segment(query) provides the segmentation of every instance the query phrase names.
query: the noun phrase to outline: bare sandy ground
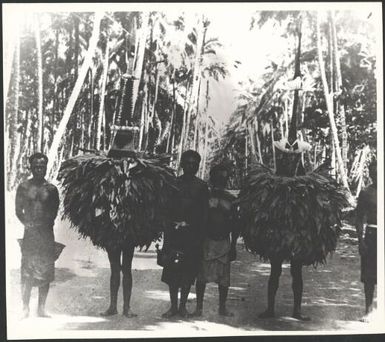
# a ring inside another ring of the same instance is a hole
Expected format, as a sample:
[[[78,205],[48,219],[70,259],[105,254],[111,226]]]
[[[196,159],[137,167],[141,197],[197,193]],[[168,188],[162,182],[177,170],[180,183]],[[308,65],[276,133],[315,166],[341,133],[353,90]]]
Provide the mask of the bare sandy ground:
[[[346,233],[341,240],[337,250],[328,260],[327,264],[314,267],[304,267],[304,282],[303,313],[312,317],[311,322],[303,322],[290,318],[292,307],[291,279],[289,265],[284,267],[277,296],[276,319],[258,320],[257,315],[265,309],[267,287],[270,265],[262,262],[245,250],[241,241],[238,245],[238,259],[232,263],[231,287],[229,293],[228,308],[236,315],[224,318],[217,315],[218,303],[218,293],[216,284],[209,284],[206,293],[203,318],[197,319],[164,321],[160,315],[169,308],[168,286],[160,281],[161,269],[156,263],[156,255],[153,245],[147,253],[136,251],[133,267],[134,285],[131,304],[132,310],[139,316],[129,319],[121,315],[122,303],[120,290],[119,314],[108,318],[102,317],[98,314],[107,308],[109,296],[109,265],[106,253],[93,247],[88,240],[79,239],[76,233],[68,227],[68,223],[57,220],[55,231],[56,241],[65,243],[66,247],[56,264],[56,279],[52,284],[47,303],[47,311],[53,316],[49,318],[38,318],[34,316],[37,302],[37,290],[33,290],[31,305],[31,318],[20,321],[21,307],[19,266],[20,262],[20,252],[16,239],[22,237],[22,228],[18,222],[9,217],[7,224],[7,316],[8,338],[80,337],[121,337],[192,336],[268,334],[286,334],[302,332],[312,334],[316,331],[333,332],[365,333],[371,329],[373,323],[362,323],[358,321],[362,314],[364,306],[363,286],[359,281],[359,259],[354,234],[347,226]],[[191,312],[195,306],[195,289],[192,289],[187,307]]]

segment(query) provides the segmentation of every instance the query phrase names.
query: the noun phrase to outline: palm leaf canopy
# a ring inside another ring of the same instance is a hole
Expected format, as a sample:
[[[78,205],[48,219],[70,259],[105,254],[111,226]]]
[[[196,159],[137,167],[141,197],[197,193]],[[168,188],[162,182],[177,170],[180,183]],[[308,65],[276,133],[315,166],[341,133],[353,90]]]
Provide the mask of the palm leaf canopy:
[[[167,156],[152,157],[145,155],[135,155],[129,158],[116,159],[108,158],[104,155],[86,154],[65,161],[60,168],[58,179],[62,182],[64,197],[64,209],[63,218],[68,218],[73,226],[83,238],[89,237],[94,245],[104,249],[109,248],[123,247],[128,244],[139,246],[148,246],[160,237],[161,232],[169,225],[170,201],[177,191],[176,178],[171,168],[166,166]]]
[[[278,258],[289,260],[293,258],[301,260],[305,265],[324,263],[329,252],[335,250],[340,231],[342,210],[348,203],[345,190],[338,185],[336,181],[323,172],[318,170],[302,176],[287,177],[275,175],[272,170],[260,164],[256,164],[249,173],[241,190],[238,201],[240,206],[240,212],[243,219],[242,237],[248,250],[264,259]]]

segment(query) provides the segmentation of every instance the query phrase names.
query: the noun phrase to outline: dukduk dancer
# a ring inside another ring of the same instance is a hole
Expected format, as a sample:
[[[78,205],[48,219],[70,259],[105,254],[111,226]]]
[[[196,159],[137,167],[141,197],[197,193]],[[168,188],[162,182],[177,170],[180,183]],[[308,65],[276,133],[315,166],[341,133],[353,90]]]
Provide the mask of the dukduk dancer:
[[[64,197],[64,214],[83,237],[89,237],[94,245],[102,248],[107,251],[111,269],[110,288],[110,304],[107,310],[100,314],[107,316],[117,314],[117,300],[120,283],[120,271],[123,275],[123,315],[127,317],[137,316],[130,310],[130,302],[132,287],[132,277],[131,268],[135,246],[149,246],[151,242],[157,240],[165,227],[169,225],[168,205],[176,190],[175,177],[171,168],[166,166],[167,158],[159,157],[149,157],[142,153],[134,152],[135,135],[135,127],[131,126],[131,117],[125,118],[124,126],[120,126],[122,118],[120,113],[117,117],[117,124],[120,128],[116,133],[113,145],[108,154],[87,154],[73,158],[64,162],[58,176],[62,180]],[[123,113],[131,113],[133,107],[131,102],[130,108]],[[123,89],[132,89],[126,84]],[[133,81],[129,79],[125,83]],[[133,94],[129,94],[129,100]],[[125,103],[127,99],[122,98]]]
[[[302,161],[301,154],[311,146],[297,138],[298,87],[294,94],[293,113],[288,138],[275,143],[277,164],[275,173],[265,166],[258,164],[250,171],[239,196],[240,210],[244,223],[241,234],[248,250],[266,260],[270,261],[271,271],[268,283],[268,302],[267,309],[258,317],[263,318],[275,317],[275,298],[284,261],[289,261],[291,266],[292,286],[294,297],[293,317],[300,320],[309,320],[310,318],[302,315],[301,306],[303,289],[302,266],[324,263],[329,252],[335,250],[341,224],[341,210],[348,204],[345,191],[325,172],[321,172],[323,167],[306,174]],[[299,41],[296,62],[294,80],[301,77],[299,61],[301,34],[299,29]]]

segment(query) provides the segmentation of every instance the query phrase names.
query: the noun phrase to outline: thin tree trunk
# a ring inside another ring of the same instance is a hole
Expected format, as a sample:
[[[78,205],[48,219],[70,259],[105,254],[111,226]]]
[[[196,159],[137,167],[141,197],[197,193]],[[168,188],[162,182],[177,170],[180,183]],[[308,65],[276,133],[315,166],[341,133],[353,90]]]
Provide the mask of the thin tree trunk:
[[[50,174],[53,165],[57,157],[58,150],[66,129],[69,120],[73,109],[82,87],[82,85],[87,74],[89,68],[92,62],[92,58],[94,54],[96,46],[98,41],[100,24],[102,18],[104,14],[100,12],[96,12],[95,17],[94,26],[92,35],[90,39],[89,48],[85,56],[83,64],[80,71],[78,79],[76,81],[75,85],[60,123],[53,140],[48,156],[49,159],[47,167],[48,174]]]
[[[58,106],[59,102],[56,95],[58,87],[57,84],[58,72],[57,74],[58,66],[58,59],[59,39],[59,29],[55,29],[55,52],[54,73],[54,88],[53,105],[53,109],[52,114],[50,120],[51,129],[53,130],[54,128],[55,122],[54,118],[58,111]],[[51,139],[52,141],[52,136]]]
[[[330,10],[330,16],[331,22],[333,43],[334,57],[335,69],[336,77],[335,82],[336,80],[336,87],[335,92],[336,90],[338,96],[342,91],[342,77],[340,64],[340,60],[338,48],[336,28],[335,23],[334,17],[334,13]],[[347,170],[348,154],[348,145],[347,130],[345,110],[344,106],[337,98],[336,103],[336,110],[338,110],[341,126],[341,139],[342,157],[344,165],[345,170]]]
[[[189,100],[187,100],[187,96],[189,88],[190,88],[188,83],[186,86],[185,98],[184,107],[182,124],[182,128],[180,137],[179,148],[177,163],[177,167],[179,170],[179,166],[181,158],[182,153],[184,149],[185,131],[186,131],[187,121],[187,112],[188,104]],[[191,99],[191,88],[190,90],[190,94],[189,98]]]
[[[203,155],[203,160],[202,169],[201,178],[204,178],[206,169],[207,158],[208,148],[208,140],[209,122],[209,118],[207,109],[206,108],[205,126],[204,146]]]
[[[254,120],[255,130],[255,134],[257,145],[257,149],[259,158],[259,162],[262,164],[263,164],[262,154],[260,141],[259,138],[259,128],[257,119]]]
[[[320,26],[319,17],[319,13],[317,13],[317,22],[316,26],[317,32],[317,46],[318,58],[321,76],[322,82],[324,89],[324,93],[327,106],[330,124],[333,138],[336,151],[337,161],[338,161],[339,171],[343,185],[349,190],[349,186],[348,184],[347,177],[344,166],[340,147],[339,142],[337,129],[334,116],[333,107],[333,99],[332,95],[329,91],[326,78],[325,69],[322,55],[321,40]]]
[[[89,71],[89,79],[90,91],[89,89],[90,95],[90,111],[88,127],[88,149],[91,150],[92,146],[92,125],[94,108],[93,99],[94,85],[93,76],[93,72],[91,68]]]
[[[257,157],[255,143],[254,136],[254,132],[253,128],[251,124],[248,124],[247,127],[249,134],[250,138],[251,148],[252,153],[254,156],[256,160],[258,160]]]
[[[187,116],[186,138],[185,140],[188,144],[188,138],[190,130],[190,124],[192,111],[195,107],[195,104],[198,99],[199,102],[198,95],[198,90],[200,82],[201,77],[200,72],[200,66],[201,62],[202,50],[204,42],[206,29],[202,28],[203,24],[202,19],[199,19],[197,27],[197,43],[196,52],[193,70],[193,77],[191,94],[192,94],[190,102],[188,107]]]
[[[105,92],[106,88],[108,72],[109,62],[109,41],[107,40],[103,70],[103,76],[100,99],[99,113],[97,122],[96,143],[96,149],[100,151],[101,145],[102,123],[104,115]]]
[[[141,150],[143,139],[144,130],[145,122],[145,96],[143,96],[142,100],[141,113],[140,124],[139,139],[138,146],[139,150]],[[146,88],[146,85],[143,87]]]
[[[79,40],[79,26],[80,20],[78,16],[76,14],[74,17],[74,25],[75,43],[75,55],[74,59],[75,65],[75,78],[76,80],[78,76],[79,60],[79,51],[80,47]]]
[[[198,129],[199,121],[199,99],[201,87],[201,80],[199,80],[198,93],[198,98],[196,108],[196,113],[195,126],[194,131],[193,144],[193,148],[195,149],[197,148],[196,144],[197,140]]]
[[[38,151],[43,151],[44,145],[44,133],[43,129],[44,125],[43,106],[43,80],[42,57],[41,47],[40,30],[40,24],[38,15],[36,15],[35,18],[36,21],[35,24],[36,25],[35,30],[36,45],[37,53],[37,64],[38,86],[38,128],[37,141]]]
[[[18,158],[17,151],[19,151],[20,142],[21,134],[17,130],[19,114],[19,103],[20,81],[20,38],[18,34],[16,37],[15,66],[15,97],[14,116],[11,115],[9,134],[10,136],[10,160],[8,172],[9,172],[8,182],[8,186],[11,190],[15,185],[15,181],[17,177],[17,160]]]
[[[162,130],[161,122],[157,113],[156,109],[157,101],[158,101],[159,85],[160,74],[158,70],[158,68],[156,65],[156,72],[155,89],[154,100],[152,109],[152,113],[151,117],[153,118],[155,125],[158,130],[158,136],[155,140],[155,142],[154,146],[156,146],[160,144],[160,138]]]
[[[176,112],[176,100],[175,95],[176,97],[175,91],[176,93],[175,86],[175,79],[173,76],[173,98],[172,109],[172,113],[170,127],[170,131],[167,139],[166,152],[167,154],[169,151],[170,142],[172,135],[173,137],[173,129]]]
[[[245,170],[249,169],[248,168],[248,153],[249,155],[248,148],[248,136],[249,135],[245,134]]]
[[[289,101],[288,96],[285,100],[285,109],[284,113],[285,123],[285,137],[288,138],[288,133],[289,129],[288,118],[289,105]]]
[[[135,59],[136,59],[135,64],[134,74],[133,89],[132,109],[134,112],[136,101],[138,94],[140,81],[142,77],[143,63],[145,55],[146,42],[148,34],[149,24],[149,12],[142,12],[142,23],[141,32],[138,49]],[[130,117],[133,118],[133,111]]]
[[[273,158],[274,172],[276,169],[276,156],[274,142],[274,132],[273,125],[271,122],[270,127],[271,134],[272,146]]]

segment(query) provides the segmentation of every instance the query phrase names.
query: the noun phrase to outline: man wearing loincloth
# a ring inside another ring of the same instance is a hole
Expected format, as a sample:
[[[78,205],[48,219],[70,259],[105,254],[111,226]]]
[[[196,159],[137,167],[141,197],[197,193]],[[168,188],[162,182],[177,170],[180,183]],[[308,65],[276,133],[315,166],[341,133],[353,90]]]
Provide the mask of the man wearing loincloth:
[[[59,205],[59,197],[57,187],[45,180],[48,158],[43,153],[37,153],[30,156],[29,160],[33,177],[22,183],[18,186],[16,194],[16,214],[18,218],[24,225],[24,235],[21,247],[22,254],[21,267],[21,276],[23,311],[23,318],[29,317],[29,305],[32,287],[36,286],[39,287],[38,307],[37,315],[41,317],[49,317],[45,311],[45,304],[49,289],[49,285],[54,279],[55,245],[53,228]]]
[[[369,166],[369,175],[373,183],[360,192],[356,209],[357,215],[356,229],[358,234],[359,246],[359,252],[361,256],[361,280],[364,284],[365,300],[365,314],[368,315],[372,310],[373,299],[375,286],[377,282],[377,170],[376,161],[372,161]],[[367,320],[364,316],[363,321]]]
[[[210,182],[212,186],[210,190],[208,219],[203,246],[203,258],[201,268],[196,281],[197,307],[192,316],[202,316],[203,302],[206,283],[214,282],[218,284],[219,296],[219,314],[225,316],[233,316],[233,314],[226,309],[226,302],[228,291],[230,284],[230,262],[235,260],[236,256],[236,242],[239,235],[235,206],[233,204],[235,197],[225,190],[226,185],[229,177],[229,172],[225,166],[217,165],[210,170]]]

